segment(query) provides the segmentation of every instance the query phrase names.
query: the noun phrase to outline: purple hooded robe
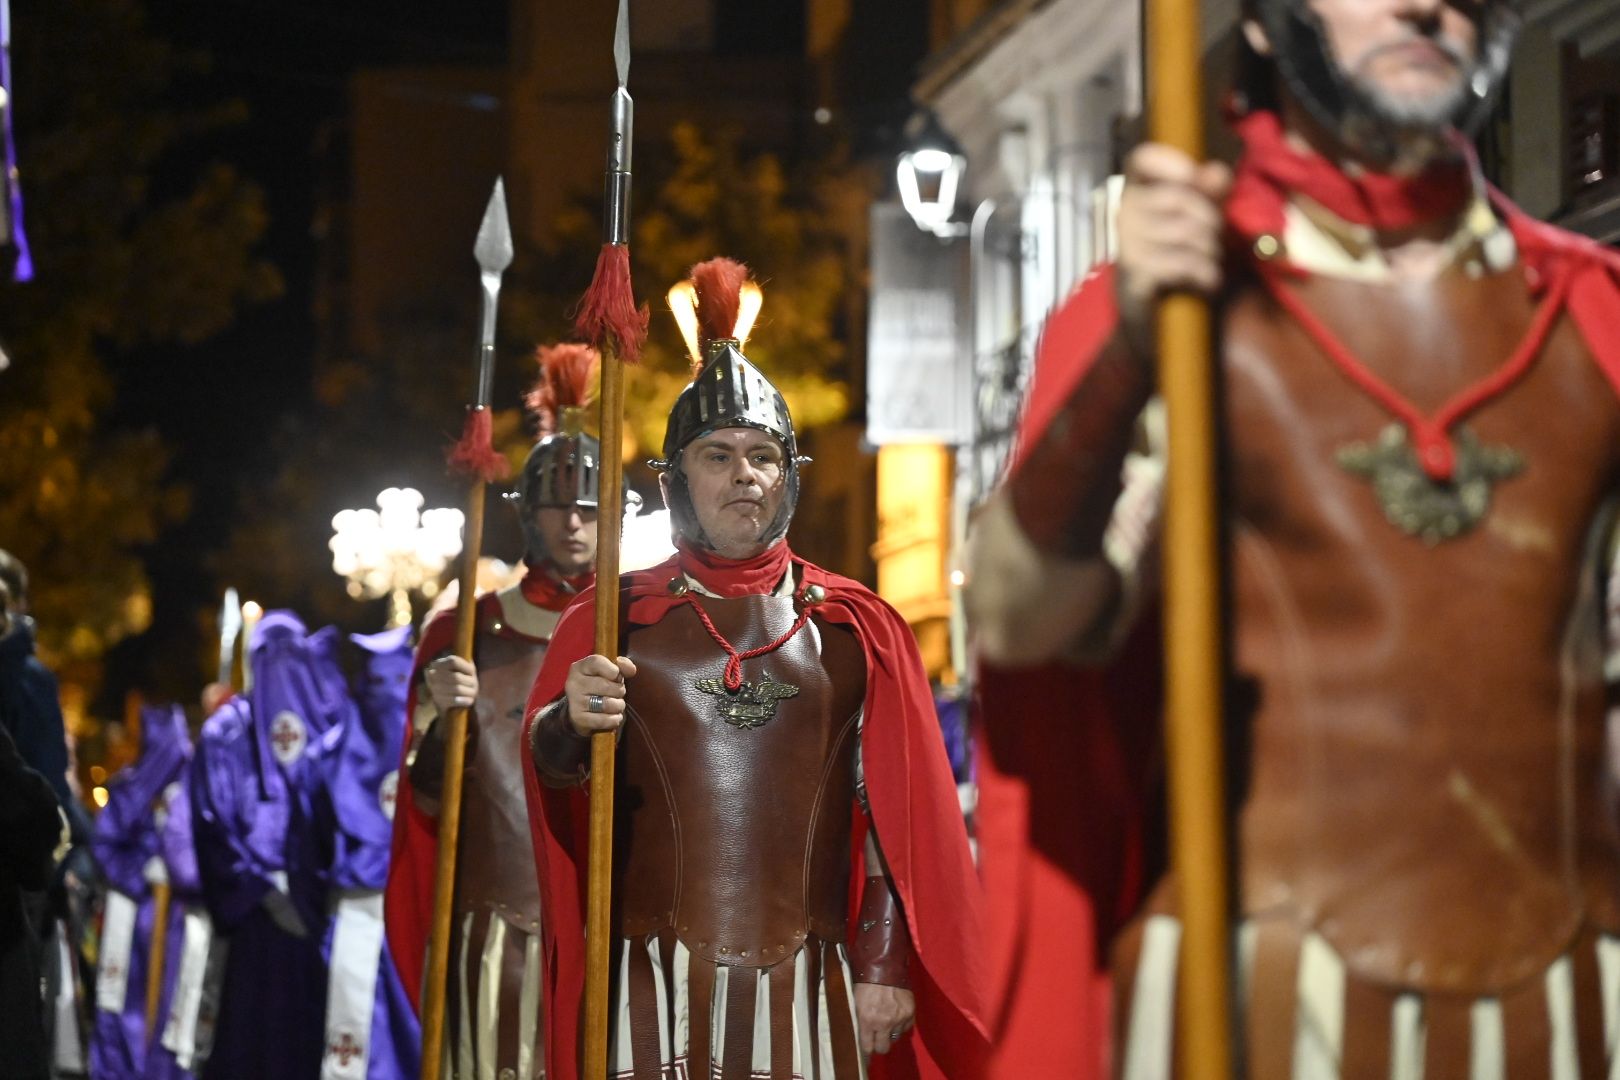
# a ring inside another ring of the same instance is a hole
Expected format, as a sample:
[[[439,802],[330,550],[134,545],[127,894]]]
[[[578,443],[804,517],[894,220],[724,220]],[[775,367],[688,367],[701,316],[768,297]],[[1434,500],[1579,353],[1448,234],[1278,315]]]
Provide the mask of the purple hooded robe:
[[[291,612],[271,612],[258,624],[249,651],[253,685],[246,695],[229,701],[205,723],[191,780],[194,838],[199,874],[213,924],[228,946],[212,1050],[203,1075],[220,1080],[269,1080],[318,1076],[323,1051],[327,975],[321,949],[326,921],[322,850],[330,844],[317,835],[310,798],[322,781],[312,748],[351,708],[337,654],[341,638],[333,627],[311,634]]]
[[[329,960],[325,1056],[321,1080],[385,1080],[415,1076],[419,1070],[420,1027],[383,938],[382,893],[387,877],[395,793],[404,732],[398,718],[403,715],[414,660],[408,629],[351,637],[357,664],[351,688],[356,710],[341,727],[330,730],[321,742],[319,761],[324,781],[314,805],[317,830],[332,841],[328,878],[334,913],[322,950]]]
[[[165,880],[160,851],[159,809],[165,815],[172,812],[170,787],[180,781],[191,752],[183,710],[173,706],[142,709],[141,754],[108,784],[108,801],[96,822],[92,845],[108,885],[95,993],[96,1011],[90,1042],[90,1070],[96,1080],[136,1080],[144,1075],[147,1053],[145,1005],[149,953],[158,912],[151,882]],[[168,912],[168,940],[173,942],[180,912],[172,903]],[[166,1002],[160,999],[158,1017],[166,1016]]]
[[[157,1037],[147,1048],[145,1080],[194,1080],[196,1047],[189,1035],[195,1024],[187,1025],[184,1002],[188,984],[196,983],[201,971],[186,969],[200,960],[206,962],[213,926],[205,906],[194,844],[188,770],[168,802],[168,816],[159,835],[159,855],[164,864],[171,890],[171,926],[167,943],[160,1026],[154,1030]],[[189,955],[201,949],[200,958]]]

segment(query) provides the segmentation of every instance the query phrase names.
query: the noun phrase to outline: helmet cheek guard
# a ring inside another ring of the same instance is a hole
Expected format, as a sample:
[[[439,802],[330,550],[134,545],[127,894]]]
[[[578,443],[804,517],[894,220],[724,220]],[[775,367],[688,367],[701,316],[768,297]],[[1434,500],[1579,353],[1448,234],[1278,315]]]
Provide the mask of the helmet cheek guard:
[[[697,438],[725,428],[748,427],[770,434],[782,444],[785,458],[786,496],[763,538],[768,546],[785,536],[798,501],[801,467],[811,459],[798,455],[795,433],[785,399],[773,384],[741,352],[735,339],[718,339],[709,343],[707,363],[680,395],[670,413],[665,439],[663,458],[648,463],[666,475],[666,496],[675,530],[686,539],[706,547],[713,547],[699,523],[679,457],[686,446]]]

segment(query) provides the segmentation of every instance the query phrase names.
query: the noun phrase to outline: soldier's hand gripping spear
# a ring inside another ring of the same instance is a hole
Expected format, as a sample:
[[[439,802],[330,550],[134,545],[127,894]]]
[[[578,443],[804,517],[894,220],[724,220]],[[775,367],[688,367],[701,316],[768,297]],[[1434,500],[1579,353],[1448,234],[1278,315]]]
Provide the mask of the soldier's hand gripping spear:
[[[600,431],[602,454],[600,473],[601,504],[606,511],[599,517],[595,596],[595,652],[608,657],[618,656],[619,560],[621,529],[623,365],[637,361],[646,335],[648,312],[636,307],[631,280],[628,249],[633,103],[627,89],[630,54],[628,0],[619,0],[614,49],[618,85],[612,97],[605,191],[604,242],[591,284],[580,304],[575,329],[596,346],[601,356]],[[610,731],[592,736],[591,751],[588,881],[586,924],[586,968],[582,1075],[589,1080],[604,1077],[606,1069],[614,777],[616,738]]]
[[[463,553],[457,608],[455,655],[471,662],[475,641],[477,565],[481,553],[486,484],[506,473],[506,461],[493,449],[490,398],[492,384],[497,303],[503,273],[512,260],[513,248],[502,180],[498,179],[486,208],[474,248],[481,275],[481,334],[475,393],[467,412],[463,434],[450,453],[451,467],[468,479]],[[468,720],[467,707],[454,707],[442,720],[446,724],[444,772],[440,804],[434,895],[422,1013],[422,1080],[439,1080],[443,1056],[450,935]]]

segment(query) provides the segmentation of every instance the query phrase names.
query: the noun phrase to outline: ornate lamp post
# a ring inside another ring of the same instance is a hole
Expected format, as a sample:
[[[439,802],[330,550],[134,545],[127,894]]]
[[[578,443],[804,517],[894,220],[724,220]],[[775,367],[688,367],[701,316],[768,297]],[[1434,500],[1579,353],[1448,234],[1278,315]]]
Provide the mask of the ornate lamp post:
[[[430,600],[438,591],[438,578],[452,559],[461,552],[462,511],[450,508],[422,509],[423,495],[413,488],[387,488],[377,496],[378,509],[345,509],[332,518],[334,534],[329,542],[335,572],[348,580],[347,593],[356,600],[390,596],[389,626],[404,626],[412,620],[410,593],[417,590]]]
[[[898,158],[896,176],[898,190],[904,207],[919,228],[942,237],[958,236],[966,233],[966,226],[953,221],[960,185],[966,166],[966,159],[957,143],[941,125],[931,111],[916,116],[908,125],[908,145]]]

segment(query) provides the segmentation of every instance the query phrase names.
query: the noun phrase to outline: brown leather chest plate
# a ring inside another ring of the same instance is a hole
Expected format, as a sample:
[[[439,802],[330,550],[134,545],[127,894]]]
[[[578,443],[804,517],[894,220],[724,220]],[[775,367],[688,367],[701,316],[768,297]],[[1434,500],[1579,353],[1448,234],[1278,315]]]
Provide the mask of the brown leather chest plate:
[[[1486,994],[1538,973],[1572,941],[1583,920],[1620,928],[1620,853],[1604,756],[1595,534],[1615,488],[1620,415],[1615,396],[1565,314],[1526,379],[1464,421],[1483,442],[1523,452],[1526,470],[1496,485],[1491,508],[1476,530],[1430,546],[1386,522],[1369,483],[1339,466],[1335,453],[1347,443],[1373,440],[1393,419],[1343,376],[1261,288],[1239,289],[1224,318],[1234,530],[1235,677],[1232,719],[1249,751],[1247,775],[1238,777],[1244,910],[1292,908],[1329,939],[1361,978],[1427,990]],[[1364,284],[1319,277],[1289,284],[1364,363],[1427,413],[1501,365],[1523,336],[1535,302],[1518,270],[1476,279],[1454,272],[1428,284]]]
[[[476,646],[480,693],[470,722],[476,725],[477,739],[465,769],[458,871],[457,910],[489,906],[501,910],[510,921],[536,934],[539,929],[540,905],[519,749],[523,710],[547,649],[530,640],[480,632]]]
[[[726,657],[701,625],[693,608],[681,604],[654,626],[631,628],[627,653],[640,668],[628,687],[629,715],[621,745],[615,859],[619,933],[632,937],[671,927],[692,952],[719,963],[763,968],[795,952],[810,932],[835,942],[846,939],[857,722],[865,691],[864,660],[858,643],[847,629],[813,619],[779,650],[743,663],[743,680],[756,683],[766,679],[798,687],[798,694],[777,701],[774,716],[755,727],[738,726],[721,715],[718,698],[697,688],[698,680],[721,678]],[[700,601],[719,631],[741,651],[767,644],[790,627],[796,615],[791,598],[755,596],[728,600],[704,597]]]

